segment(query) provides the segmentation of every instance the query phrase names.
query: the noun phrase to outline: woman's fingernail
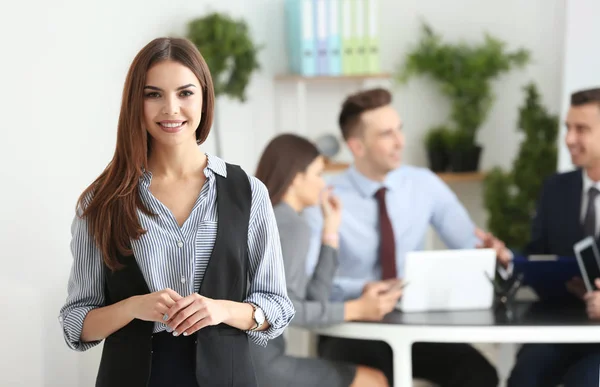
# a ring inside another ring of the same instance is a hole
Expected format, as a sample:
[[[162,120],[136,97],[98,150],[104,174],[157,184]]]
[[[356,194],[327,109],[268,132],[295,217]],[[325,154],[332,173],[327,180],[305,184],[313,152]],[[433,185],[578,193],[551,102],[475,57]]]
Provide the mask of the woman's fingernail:
[[[183,336],[188,336],[188,334],[189,333],[185,332],[184,331]]]
[[[167,321],[168,319],[168,315],[166,314],[164,314],[163,319],[163,321]]]
[[[178,336],[178,332],[176,331],[174,331],[173,334],[173,336]]]

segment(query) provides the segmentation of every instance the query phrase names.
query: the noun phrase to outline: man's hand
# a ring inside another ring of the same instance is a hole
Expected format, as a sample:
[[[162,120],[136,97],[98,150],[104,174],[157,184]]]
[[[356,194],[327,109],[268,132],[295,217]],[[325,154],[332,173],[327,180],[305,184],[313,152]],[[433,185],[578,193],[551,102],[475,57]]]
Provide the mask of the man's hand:
[[[475,235],[480,239],[480,243],[477,246],[477,248],[491,248],[495,250],[497,258],[500,264],[506,268],[509,264],[513,257],[513,256],[509,249],[505,245],[502,241],[497,238],[492,234],[488,232],[485,232],[477,227],[475,230]]]
[[[596,290],[596,291],[586,293],[584,297],[586,304],[586,309],[588,317],[592,320],[600,320],[600,291]],[[595,284],[597,288],[600,288],[600,279],[596,279]]]

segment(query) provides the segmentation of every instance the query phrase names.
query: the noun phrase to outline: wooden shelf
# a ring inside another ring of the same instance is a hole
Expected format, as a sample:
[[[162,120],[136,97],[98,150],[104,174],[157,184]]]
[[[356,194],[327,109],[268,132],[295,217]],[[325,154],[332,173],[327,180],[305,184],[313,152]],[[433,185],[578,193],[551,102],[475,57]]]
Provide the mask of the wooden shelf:
[[[447,172],[443,173],[436,173],[444,182],[448,183],[469,182],[473,182],[482,181],[485,177],[485,173],[481,172],[463,172],[459,173],[451,172]],[[325,168],[325,172],[339,172],[344,170],[348,168],[350,164],[346,163],[332,162],[327,162]]]
[[[393,76],[389,73],[380,73],[376,74],[366,74],[331,76],[304,76],[296,74],[284,74],[276,75],[275,78],[276,81],[284,81],[297,82],[301,81],[308,82],[320,82],[327,81],[331,82],[340,81],[363,81],[371,79],[389,79]]]
[[[481,172],[461,172],[457,173],[453,172],[447,172],[445,173],[436,173],[440,178],[447,183],[468,182],[472,182],[483,181],[485,177],[485,173]]]
[[[345,170],[349,167],[349,163],[344,163],[327,161],[325,163],[325,169],[324,167],[325,172],[339,172]]]

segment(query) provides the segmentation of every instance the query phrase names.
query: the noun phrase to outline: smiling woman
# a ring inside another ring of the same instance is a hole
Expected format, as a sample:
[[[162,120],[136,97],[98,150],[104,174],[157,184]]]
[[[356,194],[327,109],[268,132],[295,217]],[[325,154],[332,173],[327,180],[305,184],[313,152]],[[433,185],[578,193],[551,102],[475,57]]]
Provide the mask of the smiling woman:
[[[250,359],[248,337],[260,346],[280,335],[295,313],[286,291],[280,244],[273,212],[265,186],[238,167],[201,151],[198,146],[206,140],[212,123],[214,100],[213,86],[208,67],[195,46],[185,39],[158,38],[145,46],[132,62],[125,84],[114,156],[104,171],[81,195],[72,227],[73,262],[65,304],[59,312],[66,343],[74,350],[84,351],[105,340],[96,386],[196,387],[202,385],[256,386],[254,370]]]
[[[178,108],[181,111],[183,119],[189,116],[201,116],[202,98],[201,93],[197,94],[198,86],[191,83],[176,88],[174,95],[170,95],[162,89],[156,86],[148,85],[144,87],[145,93],[144,114],[146,127],[153,137],[159,134],[155,130],[157,126],[164,131],[168,133],[177,133],[181,131],[188,122],[188,120],[180,119],[175,119],[171,120],[165,119],[165,115],[170,115],[176,116]],[[189,78],[194,75],[189,69],[175,62],[170,61],[166,61],[155,66],[148,71],[147,80],[162,79],[165,72],[173,74],[173,78],[184,79]],[[195,131],[195,125],[187,125],[188,131]]]

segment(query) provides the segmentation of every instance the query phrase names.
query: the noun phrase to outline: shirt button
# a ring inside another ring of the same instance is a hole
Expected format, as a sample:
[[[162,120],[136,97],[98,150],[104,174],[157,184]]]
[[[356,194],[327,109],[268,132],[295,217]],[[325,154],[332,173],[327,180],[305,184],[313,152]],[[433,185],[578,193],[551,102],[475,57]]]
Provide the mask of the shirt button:
[[[181,279],[181,283],[185,283],[186,281],[185,277],[182,275],[180,281]]]
[[[177,243],[178,247],[182,248],[181,247],[183,246],[183,242],[182,241],[178,241]]]

